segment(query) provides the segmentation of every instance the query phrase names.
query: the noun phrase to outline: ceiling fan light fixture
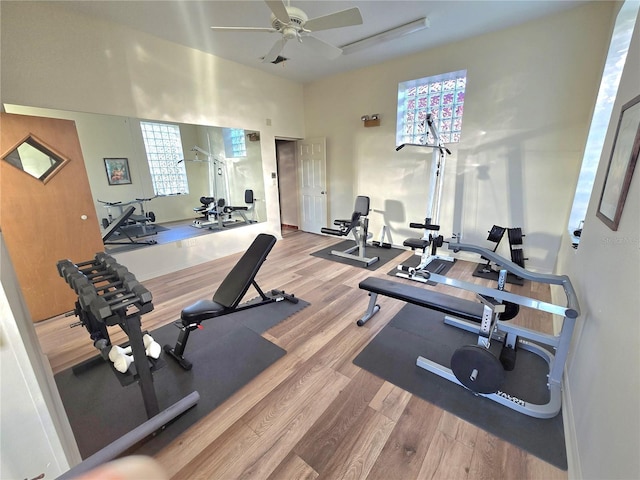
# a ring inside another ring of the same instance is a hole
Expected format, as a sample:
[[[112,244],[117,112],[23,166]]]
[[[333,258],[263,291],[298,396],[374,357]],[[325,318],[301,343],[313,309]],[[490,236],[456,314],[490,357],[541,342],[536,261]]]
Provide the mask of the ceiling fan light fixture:
[[[345,45],[341,47],[344,54],[350,54],[390,41],[404,36],[430,27],[430,22],[427,16],[425,17],[406,24],[379,33],[369,37]]]

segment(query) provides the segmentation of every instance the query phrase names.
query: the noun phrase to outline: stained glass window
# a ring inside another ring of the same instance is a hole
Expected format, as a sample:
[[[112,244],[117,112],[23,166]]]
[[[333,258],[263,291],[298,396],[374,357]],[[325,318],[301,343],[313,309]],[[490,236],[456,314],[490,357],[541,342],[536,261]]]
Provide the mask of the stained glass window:
[[[148,162],[155,194],[162,195],[189,194],[184,158],[179,125],[148,122],[140,122]]]
[[[436,142],[424,121],[430,113],[435,121],[440,137],[440,143],[445,144],[459,142],[461,134],[466,82],[466,70],[449,73],[400,83],[398,87],[398,99],[396,145],[408,143],[423,144],[432,144]]]

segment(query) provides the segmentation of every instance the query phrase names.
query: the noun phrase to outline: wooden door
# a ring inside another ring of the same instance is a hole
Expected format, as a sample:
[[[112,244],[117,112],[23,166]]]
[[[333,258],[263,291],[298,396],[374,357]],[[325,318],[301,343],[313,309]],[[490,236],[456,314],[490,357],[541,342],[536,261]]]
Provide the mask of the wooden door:
[[[93,258],[96,253],[104,250],[76,128],[74,121],[12,114],[0,113],[0,227],[28,309],[34,322],[49,318],[73,309],[76,295],[58,274],[56,264],[59,259],[68,259],[78,262]],[[39,151],[45,151],[50,157],[61,160],[39,179],[17,166],[21,159],[14,152],[27,143]]]
[[[297,142],[298,171],[300,176],[300,192],[301,196],[300,213],[300,229],[307,232],[320,233],[322,227],[327,227],[327,205],[326,182],[326,143],[325,138],[304,139]]]

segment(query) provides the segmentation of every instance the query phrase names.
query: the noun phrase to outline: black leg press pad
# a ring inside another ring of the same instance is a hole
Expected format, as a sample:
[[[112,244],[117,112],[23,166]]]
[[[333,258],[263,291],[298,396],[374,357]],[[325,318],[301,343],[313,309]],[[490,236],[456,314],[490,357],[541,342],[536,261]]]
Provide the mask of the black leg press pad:
[[[160,409],[165,409],[193,391],[198,391],[200,395],[199,403],[168,425],[162,432],[137,446],[127,453],[154,455],[189,427],[208,414],[287,352],[259,335],[310,304],[301,300],[296,304],[284,301],[271,303],[258,308],[245,310],[202,323],[203,329],[192,332],[185,355],[193,364],[192,370],[186,371],[162,352],[166,366],[153,373],[154,386]],[[107,362],[101,361],[75,375],[72,367],[54,376],[82,458],[86,458],[141,424],[147,419],[139,386],[136,382],[123,388]],[[172,323],[150,332],[155,341],[162,345],[175,343],[179,330]]]
[[[550,419],[533,418],[481,397],[458,385],[416,366],[417,357],[422,356],[448,367],[451,356],[458,347],[477,343],[477,335],[443,324],[444,314],[414,305],[407,304],[380,332],[354,360],[354,364],[520,448],[563,470],[567,470],[567,461],[562,412]],[[547,364],[538,355],[519,349],[515,370],[506,373],[506,380],[502,390],[534,403],[546,403],[549,398],[546,383]],[[376,321],[375,316],[369,323]]]

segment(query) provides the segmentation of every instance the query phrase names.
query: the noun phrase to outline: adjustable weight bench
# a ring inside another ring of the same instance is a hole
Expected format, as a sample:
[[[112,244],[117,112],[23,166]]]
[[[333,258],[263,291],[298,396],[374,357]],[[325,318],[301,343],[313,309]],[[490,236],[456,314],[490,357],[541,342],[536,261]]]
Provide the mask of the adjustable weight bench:
[[[154,240],[144,241],[136,241],[122,228],[130,219],[135,211],[135,207],[129,205],[118,218],[113,221],[105,230],[102,236],[102,240],[105,245],[109,244],[116,245],[128,243],[152,245],[158,243]],[[117,232],[124,234],[129,240],[129,242],[119,241],[112,241],[108,240]]]
[[[276,237],[266,234],[259,234],[232,269],[224,279],[213,296],[212,300],[200,300],[182,310],[180,320],[173,323],[181,330],[175,346],[165,345],[163,350],[186,370],[191,370],[192,364],[184,356],[184,351],[191,331],[198,329],[203,321],[271,303],[286,300],[295,304],[299,300],[293,295],[277,290],[271,290],[268,296],[260,288],[255,280],[256,275],[276,242]],[[252,284],[261,298],[239,304]]]

